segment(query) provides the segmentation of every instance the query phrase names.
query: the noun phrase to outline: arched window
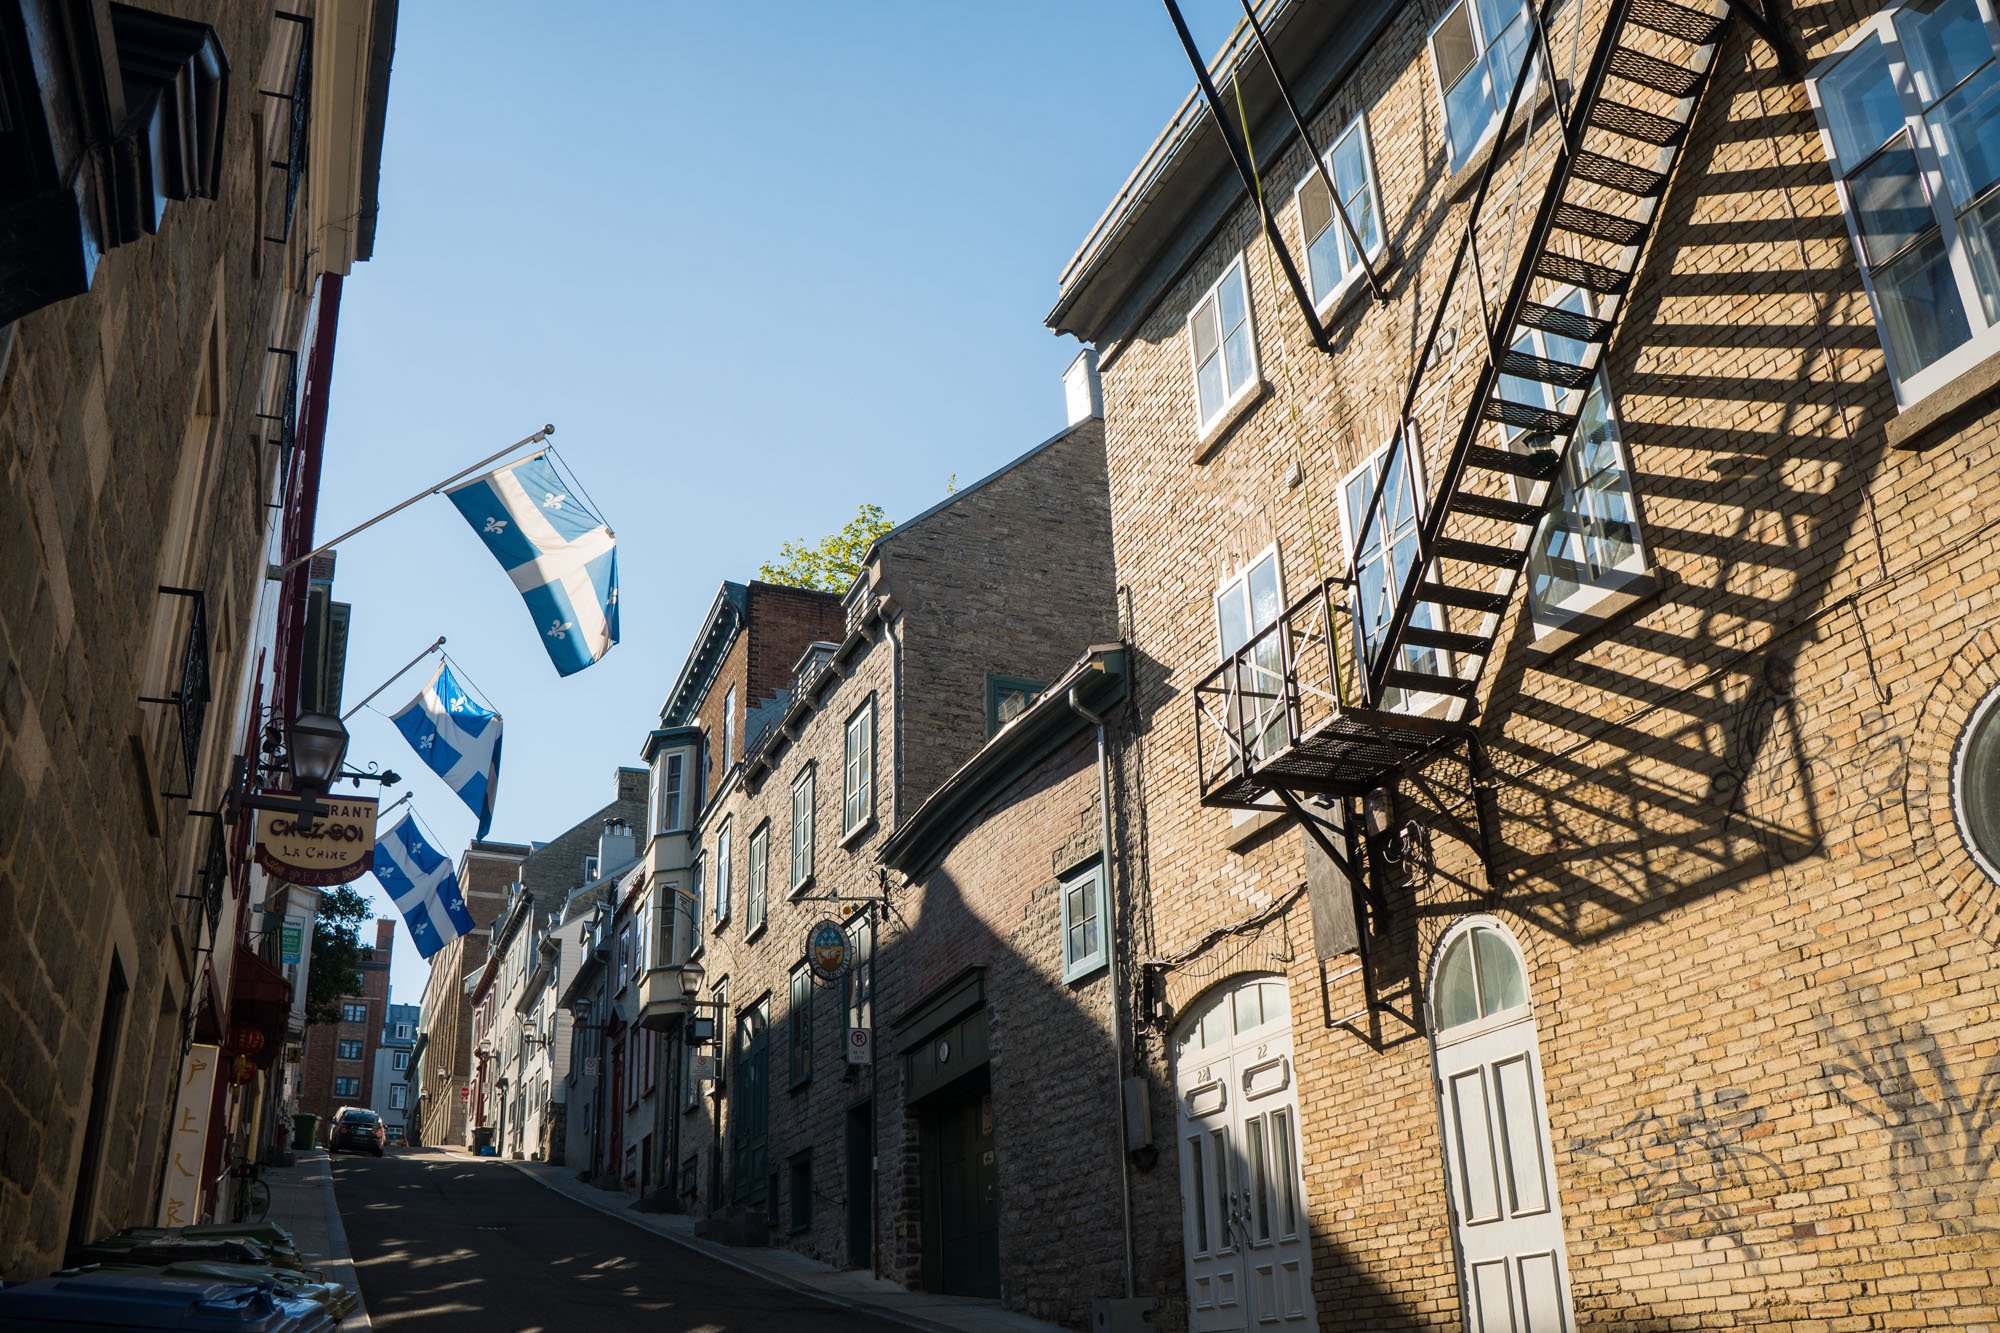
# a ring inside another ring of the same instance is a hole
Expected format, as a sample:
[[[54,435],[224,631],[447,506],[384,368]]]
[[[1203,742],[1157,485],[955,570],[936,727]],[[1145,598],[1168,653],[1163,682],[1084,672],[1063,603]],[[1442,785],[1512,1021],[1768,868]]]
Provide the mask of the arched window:
[[[2000,689],[1988,694],[1974,711],[1957,746],[1952,775],[1953,807],[1960,834],[1985,872],[2000,880]]]
[[[1435,978],[1433,993],[1437,1029],[1443,1031],[1527,1005],[1527,991],[1521,963],[1510,941],[1496,928],[1476,925],[1460,934],[1448,946]]]

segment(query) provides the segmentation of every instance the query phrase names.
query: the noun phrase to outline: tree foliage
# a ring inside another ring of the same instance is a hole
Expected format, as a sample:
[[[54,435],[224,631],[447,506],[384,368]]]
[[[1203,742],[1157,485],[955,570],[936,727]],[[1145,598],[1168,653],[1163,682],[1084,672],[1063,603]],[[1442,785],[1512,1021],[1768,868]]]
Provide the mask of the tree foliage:
[[[862,570],[863,561],[870,546],[894,526],[878,505],[860,504],[856,516],[835,532],[815,541],[783,542],[777,561],[761,564],[757,578],[768,583],[833,592],[845,592]]]
[[[351,886],[343,885],[321,890],[318,913],[313,924],[313,938],[306,992],[305,1021],[308,1025],[338,1022],[342,996],[358,994],[362,986],[359,964],[372,954],[372,947],[364,946],[360,928],[373,916],[367,896]]]

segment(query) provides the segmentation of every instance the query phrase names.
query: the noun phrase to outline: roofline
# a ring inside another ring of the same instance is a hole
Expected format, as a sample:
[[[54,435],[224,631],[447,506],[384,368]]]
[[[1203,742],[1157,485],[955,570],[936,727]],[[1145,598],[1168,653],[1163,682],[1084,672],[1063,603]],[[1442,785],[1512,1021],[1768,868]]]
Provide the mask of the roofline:
[[[985,476],[956,490],[911,518],[895,525],[872,542],[862,561],[864,568],[874,558],[881,546],[1023,465],[1085,426],[1094,422],[1102,424],[1102,417],[1091,416],[1073,422]]]
[[[744,612],[747,606],[748,585],[724,579],[690,648],[681,670],[660,709],[661,725],[674,725],[667,721],[684,692],[693,687],[698,664],[709,659],[709,646],[717,633],[726,607],[734,613],[737,622],[736,629],[740,632]],[[719,662],[726,645],[714,653],[714,660]]]

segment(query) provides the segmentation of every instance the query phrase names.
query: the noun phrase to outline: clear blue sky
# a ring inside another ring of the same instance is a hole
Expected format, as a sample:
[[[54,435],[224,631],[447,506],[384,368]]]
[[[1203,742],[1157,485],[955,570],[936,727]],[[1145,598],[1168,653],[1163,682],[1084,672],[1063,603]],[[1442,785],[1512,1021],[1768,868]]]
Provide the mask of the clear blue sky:
[[[579,676],[556,676],[509,581],[446,500],[431,498],[341,548],[335,594],[355,607],[345,686],[350,704],[438,635],[507,721],[494,839],[551,839],[610,799],[613,768],[632,763],[720,580],[746,578],[785,541],[831,531],[867,501],[905,518],[1022,452],[1064,424],[1059,375],[1078,349],[1042,327],[1061,268],[1193,82],[1157,0],[918,0],[759,4],[446,4],[403,5],[388,114],[376,255],[348,280],[341,318],[319,526],[322,539],[546,423],[619,536],[623,643]],[[475,830],[471,813],[418,762],[382,715],[356,716],[350,758],[395,768],[454,860]],[[1217,49],[1241,13],[1233,0],[1186,0],[1204,50]],[[392,983],[397,1001],[417,1001],[426,971],[400,928]],[[413,674],[376,702],[400,707],[422,681]],[[379,914],[396,914],[371,877]]]

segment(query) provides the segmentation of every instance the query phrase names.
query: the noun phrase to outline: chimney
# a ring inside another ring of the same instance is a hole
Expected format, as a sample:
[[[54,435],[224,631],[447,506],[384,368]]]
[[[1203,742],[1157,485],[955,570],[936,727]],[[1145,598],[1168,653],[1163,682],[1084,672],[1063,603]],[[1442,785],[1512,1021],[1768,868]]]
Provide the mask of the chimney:
[[[636,855],[633,831],[627,822],[618,818],[611,818],[604,821],[598,847],[598,872],[600,876],[608,875],[630,863]]]
[[[1094,348],[1084,347],[1063,374],[1067,414],[1067,424],[1073,426],[1088,418],[1103,416],[1102,388],[1097,368],[1098,355]]]

